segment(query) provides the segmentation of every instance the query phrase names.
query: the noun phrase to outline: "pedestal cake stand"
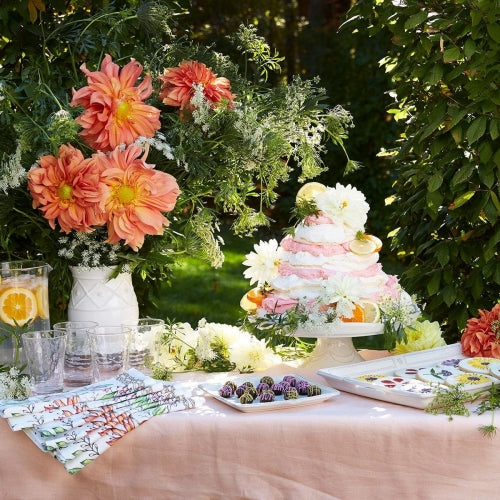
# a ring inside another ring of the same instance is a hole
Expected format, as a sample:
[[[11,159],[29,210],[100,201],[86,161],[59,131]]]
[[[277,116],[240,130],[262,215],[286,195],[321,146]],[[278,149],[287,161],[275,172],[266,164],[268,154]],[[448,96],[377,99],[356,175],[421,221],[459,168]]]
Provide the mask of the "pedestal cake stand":
[[[355,348],[352,339],[355,337],[361,337],[383,334],[383,325],[380,323],[361,323],[351,322],[338,325],[333,324],[305,329],[298,328],[292,336],[306,338],[317,338],[317,342],[312,354],[300,365],[309,369],[318,369],[348,364],[364,361]]]

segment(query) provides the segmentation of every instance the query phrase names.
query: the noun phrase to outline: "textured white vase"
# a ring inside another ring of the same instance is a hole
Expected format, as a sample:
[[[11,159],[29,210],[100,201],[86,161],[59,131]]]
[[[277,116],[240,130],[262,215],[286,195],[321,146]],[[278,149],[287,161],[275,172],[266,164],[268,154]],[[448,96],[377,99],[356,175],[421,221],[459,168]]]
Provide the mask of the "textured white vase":
[[[75,266],[70,268],[73,276],[73,282],[68,309],[68,321],[94,321],[104,326],[127,324],[136,324],[139,317],[139,308],[130,273],[121,273],[115,278],[109,279],[110,274],[114,271],[114,267],[106,267],[92,268]]]

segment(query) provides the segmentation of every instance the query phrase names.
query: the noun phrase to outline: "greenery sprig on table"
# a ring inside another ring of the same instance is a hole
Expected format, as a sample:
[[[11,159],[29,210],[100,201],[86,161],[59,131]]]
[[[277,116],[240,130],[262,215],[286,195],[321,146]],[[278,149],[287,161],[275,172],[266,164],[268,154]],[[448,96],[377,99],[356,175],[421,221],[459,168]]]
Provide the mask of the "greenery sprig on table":
[[[462,385],[458,384],[443,391],[436,391],[435,397],[425,411],[436,415],[440,413],[447,415],[449,420],[453,420],[453,416],[470,416],[470,409],[465,405],[480,401],[474,412],[480,415],[488,411],[492,411],[491,424],[479,427],[479,431],[486,437],[494,437],[498,429],[494,423],[495,410],[500,408],[500,386],[497,384],[493,384],[488,388],[474,393],[464,390]]]

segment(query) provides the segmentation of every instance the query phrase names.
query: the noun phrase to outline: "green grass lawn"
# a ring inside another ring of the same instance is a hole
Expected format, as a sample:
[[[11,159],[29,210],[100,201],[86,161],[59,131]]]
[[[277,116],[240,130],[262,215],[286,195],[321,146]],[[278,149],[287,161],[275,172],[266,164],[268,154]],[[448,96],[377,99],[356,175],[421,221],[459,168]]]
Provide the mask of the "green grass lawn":
[[[223,237],[226,243],[224,247],[225,261],[221,268],[216,269],[194,258],[187,258],[174,271],[172,286],[165,286],[159,309],[160,317],[181,322],[188,322],[194,327],[202,317],[211,322],[234,324],[243,317],[244,313],[239,304],[241,298],[250,288],[249,281],[242,276],[246,267],[242,265],[246,254],[253,250],[254,241],[250,238],[239,238],[225,233]]]

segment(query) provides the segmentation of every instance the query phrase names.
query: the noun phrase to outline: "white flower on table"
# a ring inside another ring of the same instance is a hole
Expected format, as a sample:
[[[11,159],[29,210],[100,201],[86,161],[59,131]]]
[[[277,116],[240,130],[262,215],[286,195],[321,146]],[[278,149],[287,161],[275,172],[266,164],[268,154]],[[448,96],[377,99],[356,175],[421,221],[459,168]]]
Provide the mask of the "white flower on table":
[[[190,324],[186,322],[187,323],[179,323],[174,326],[174,333],[168,342],[161,345],[158,356],[158,362],[167,369],[171,370],[175,370],[179,368],[188,366],[192,353],[192,351],[197,342],[198,336],[197,332],[192,328]]]
[[[259,286],[269,283],[279,275],[279,264],[281,260],[283,250],[279,245],[276,239],[272,239],[266,242],[264,241],[254,245],[254,251],[246,255],[246,259],[242,264],[249,267],[244,272],[244,277],[250,280],[250,284],[258,283]]]
[[[229,358],[231,362],[235,364],[235,368],[241,372],[263,371],[274,365],[278,364],[282,361],[280,356],[275,354],[273,350],[267,346],[265,340],[260,340],[246,332],[240,330],[240,335],[238,339],[230,345]]]
[[[363,229],[367,219],[367,214],[369,210],[369,206],[363,193],[350,185],[344,186],[338,183],[334,188],[329,187],[324,191],[316,194],[316,204],[319,210],[326,216],[335,221],[335,224],[344,225],[356,232]]]

